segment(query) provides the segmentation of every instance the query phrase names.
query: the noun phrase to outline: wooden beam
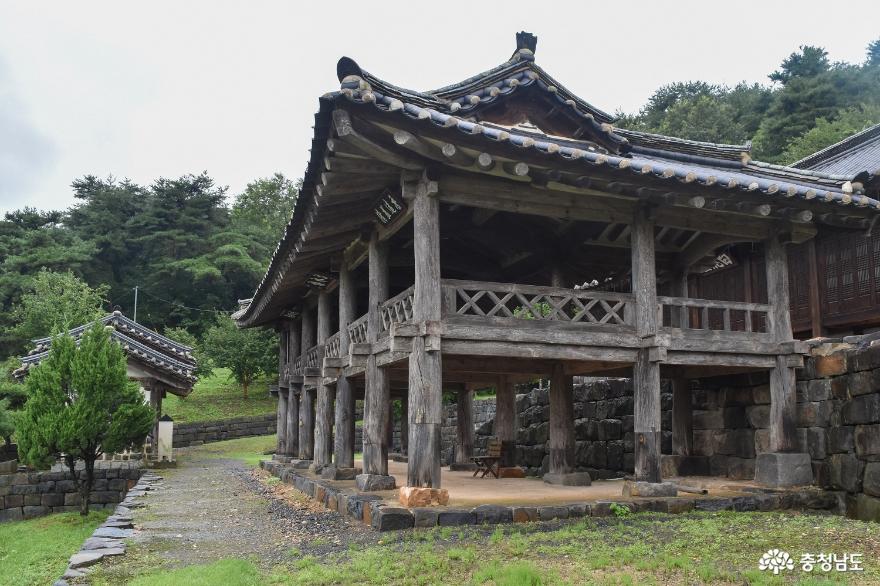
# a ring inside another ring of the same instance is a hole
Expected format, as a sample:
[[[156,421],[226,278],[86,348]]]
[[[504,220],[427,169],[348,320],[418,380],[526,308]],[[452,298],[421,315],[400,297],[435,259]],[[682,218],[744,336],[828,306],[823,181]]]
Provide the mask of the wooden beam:
[[[420,170],[424,168],[424,163],[415,159],[403,156],[368,138],[355,129],[350,114],[346,110],[337,109],[332,113],[335,131],[340,139],[378,160],[393,166],[399,167],[403,169]]]

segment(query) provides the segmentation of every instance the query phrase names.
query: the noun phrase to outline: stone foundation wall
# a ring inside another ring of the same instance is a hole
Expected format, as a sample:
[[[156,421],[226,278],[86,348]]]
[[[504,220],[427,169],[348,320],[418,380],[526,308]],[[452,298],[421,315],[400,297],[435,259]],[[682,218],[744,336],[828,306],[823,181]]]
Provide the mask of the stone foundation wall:
[[[250,417],[242,417],[224,420],[194,423],[174,424],[173,447],[177,448],[200,445],[211,442],[254,436],[271,435],[276,433],[277,419],[276,413]]]
[[[588,471],[593,478],[619,477],[634,470],[633,400],[632,384],[630,379],[605,379],[575,378],[574,403],[577,471]],[[523,384],[516,398],[517,424],[517,463],[525,469],[528,475],[539,476],[547,472],[548,462],[547,444],[549,437],[549,388],[540,384],[533,388]],[[493,433],[495,406],[494,397],[474,402],[475,450],[478,454],[485,450]],[[454,450],[457,420],[455,404],[446,406],[442,438],[444,464],[451,461]],[[661,394],[663,426],[666,431],[671,427],[671,395],[665,383]],[[662,443],[664,450],[671,450],[671,432],[664,431]]]
[[[51,471],[8,474],[0,475],[0,522],[26,519],[59,512],[80,511],[80,496],[77,491],[75,481],[69,472],[56,465]],[[135,485],[143,472],[139,463],[131,462],[96,462],[94,485],[90,500],[92,508],[102,508],[111,507],[123,500],[129,488]],[[78,470],[78,474],[83,474],[83,470]]]

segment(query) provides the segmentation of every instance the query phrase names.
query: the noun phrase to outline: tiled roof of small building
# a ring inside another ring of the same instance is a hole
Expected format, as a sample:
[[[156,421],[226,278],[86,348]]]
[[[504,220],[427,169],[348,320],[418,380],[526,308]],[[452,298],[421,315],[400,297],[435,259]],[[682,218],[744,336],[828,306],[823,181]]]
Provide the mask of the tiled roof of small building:
[[[112,328],[111,338],[121,345],[128,358],[158,370],[180,382],[178,389],[188,392],[196,381],[194,373],[196,366],[192,353],[192,348],[155,332],[116,311],[98,320],[103,324]],[[13,373],[18,378],[24,377],[29,369],[38,364],[48,355],[51,345],[52,339],[47,337],[33,340],[34,348],[25,356],[21,358],[22,366]],[[91,322],[72,329],[68,332],[78,343],[83,333],[95,323]]]

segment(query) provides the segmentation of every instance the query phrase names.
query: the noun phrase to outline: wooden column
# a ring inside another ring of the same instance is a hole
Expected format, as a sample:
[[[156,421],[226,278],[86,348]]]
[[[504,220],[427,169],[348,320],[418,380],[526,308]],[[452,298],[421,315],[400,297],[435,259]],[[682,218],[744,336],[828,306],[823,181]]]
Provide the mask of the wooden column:
[[[161,407],[164,391],[162,385],[158,381],[152,380],[145,385],[150,394],[149,403],[155,414],[152,432],[152,443],[153,457],[158,459],[158,427],[161,416]]]
[[[387,372],[378,366],[375,354],[369,354],[365,370],[366,387],[364,405],[363,440],[363,473],[373,475],[388,475],[387,457],[388,453],[386,434],[390,386]],[[387,244],[379,240],[378,234],[374,231],[370,238],[368,263],[369,279],[369,301],[367,331],[368,341],[374,344],[377,340],[382,326],[380,306],[389,297],[389,277]]]
[[[288,383],[289,388],[287,404],[286,425],[286,438],[287,442],[285,454],[292,457],[297,457],[299,453],[299,396],[301,385]],[[290,367],[300,354],[301,332],[301,321],[290,321],[287,333],[287,360]]]
[[[441,488],[440,472],[441,468],[440,455],[442,415],[442,370],[439,334],[435,333],[441,317],[439,214],[439,200],[435,197],[437,184],[424,178],[418,183],[403,183],[404,197],[412,201],[413,209],[415,277],[413,308],[413,321],[426,329],[424,335],[414,337],[409,362],[409,446],[407,486]]]
[[[549,400],[550,404],[548,453],[549,457],[549,474],[568,474],[573,471],[575,463],[575,447],[574,418],[572,377],[564,373],[563,363],[557,363],[553,369],[550,383]]]
[[[496,438],[502,442],[501,466],[506,467],[516,466],[515,448],[517,426],[516,421],[515,394],[515,387],[506,375],[500,375],[496,384],[496,413],[493,432]]]
[[[408,397],[405,395],[401,400],[401,414],[400,429],[401,453],[405,455],[408,454],[408,436],[409,432],[408,425]]]
[[[466,387],[458,391],[456,399],[457,415],[456,440],[455,463],[460,464],[471,464],[474,453],[473,395],[474,391]]]
[[[655,336],[658,330],[658,311],[655,264],[654,235],[654,222],[648,208],[642,206],[636,210],[631,230],[632,278],[632,289],[635,300],[634,324],[644,346],[639,350],[633,372],[634,397],[635,477],[638,481],[660,482],[661,409],[660,404],[660,370],[656,355],[650,348],[656,344]]]
[[[277,424],[276,428],[277,440],[276,454],[281,455],[288,455],[287,428],[288,398],[289,389],[279,386],[278,389],[277,414]]]
[[[354,413],[355,403],[352,383],[347,377],[341,376],[337,379],[336,388],[334,435],[334,462],[338,468],[354,468],[354,440],[355,426]],[[347,265],[343,264],[340,270],[338,293],[340,345],[340,356],[344,358],[349,355],[350,340],[348,326],[356,318],[355,295],[353,276]]]
[[[288,452],[287,443],[287,411],[288,381],[286,376],[288,367],[288,330],[286,324],[283,324],[278,328],[279,340],[278,373],[278,391],[276,435],[277,439],[276,450],[276,454],[285,456]]]
[[[333,398],[333,387],[324,383],[323,373],[318,379],[316,391],[316,405],[314,459],[314,466],[317,470],[332,463],[332,429],[334,417],[332,408]],[[331,301],[329,293],[321,291],[318,296],[317,319],[317,344],[322,348],[330,336],[331,324]],[[323,358],[323,349],[319,355],[319,369]]]
[[[672,453],[681,456],[690,456],[693,451],[693,420],[692,399],[688,379],[677,377],[672,380],[673,399],[672,418]],[[689,297],[688,282],[688,271],[686,269],[677,275],[676,281],[673,285],[679,289],[673,294],[685,298]],[[679,308],[678,322],[680,327],[684,328],[688,326],[689,317],[687,308]]]
[[[818,265],[815,237],[807,242],[808,275],[809,289],[809,301],[811,325],[811,333],[813,337],[820,337],[824,335],[824,327],[823,327],[819,284]]]
[[[314,453],[314,390],[308,390],[303,386],[300,396],[299,414],[300,418],[299,432],[299,458],[305,460],[312,460]],[[304,307],[302,313],[301,346],[300,350],[303,355],[315,345],[316,336],[315,317],[315,309]]]
[[[778,355],[776,359],[776,366],[771,370],[770,381],[771,402],[770,423],[770,452],[793,452],[797,450],[796,431],[796,409],[795,370],[787,366],[786,356]],[[792,340],[789,297],[787,252],[777,235],[765,241],[765,258],[768,302],[771,308],[767,315],[768,331],[777,342],[784,342]]]

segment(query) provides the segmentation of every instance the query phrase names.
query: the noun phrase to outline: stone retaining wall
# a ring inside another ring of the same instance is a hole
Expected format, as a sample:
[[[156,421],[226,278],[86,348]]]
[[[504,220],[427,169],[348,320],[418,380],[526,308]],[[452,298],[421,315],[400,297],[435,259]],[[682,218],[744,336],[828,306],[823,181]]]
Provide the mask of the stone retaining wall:
[[[9,521],[25,519],[58,512],[80,511],[80,496],[76,488],[76,484],[70,473],[56,465],[51,471],[18,473],[0,475],[0,521]],[[111,507],[123,500],[128,490],[137,482],[143,471],[138,462],[96,462],[94,485],[90,500],[91,505],[97,509]],[[77,473],[81,475],[85,472],[80,469]]]
[[[211,442],[254,436],[271,435],[277,432],[277,419],[276,412],[264,415],[249,417],[241,417],[224,420],[193,423],[174,424],[173,448],[177,448],[200,445]]]

